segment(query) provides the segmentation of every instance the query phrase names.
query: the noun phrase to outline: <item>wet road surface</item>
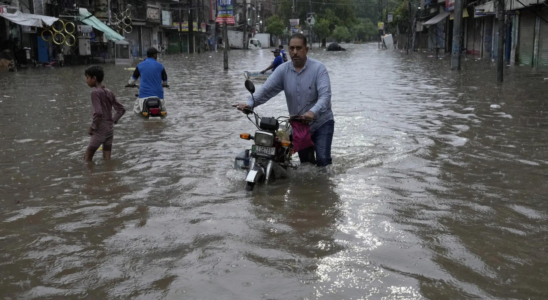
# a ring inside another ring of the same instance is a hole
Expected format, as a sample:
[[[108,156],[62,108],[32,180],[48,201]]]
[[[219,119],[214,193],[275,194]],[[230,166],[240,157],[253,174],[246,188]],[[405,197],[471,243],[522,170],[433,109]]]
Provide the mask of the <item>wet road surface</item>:
[[[84,66],[36,69],[0,75],[0,191],[0,296],[4,299],[546,299],[548,295],[548,142],[547,73],[523,67],[512,68],[503,87],[496,87],[493,64],[466,58],[461,76],[449,70],[449,58],[438,60],[425,54],[409,56],[398,52],[378,51],[376,45],[348,45],[346,52],[335,53],[312,49],[309,55],[325,63],[331,76],[336,126],[333,149],[334,164],[327,175],[307,166],[292,173],[293,178],[258,187],[252,194],[244,192],[244,173],[232,169],[234,156],[250,144],[238,138],[240,132],[253,132],[252,124],[229,105],[246,100],[242,71],[264,69],[273,60],[270,51],[231,51],[229,73],[222,71],[222,52],[163,57],[172,88],[166,91],[169,117],[161,121],[145,121],[131,112],[135,91],[123,87],[132,72],[119,66],[105,65],[105,85],[115,92],[128,111],[115,130],[113,161],[103,162],[99,151],[92,166],[81,162],[88,139],[86,130],[90,123],[89,88],[85,85]],[[257,110],[267,116],[287,115],[283,94]]]

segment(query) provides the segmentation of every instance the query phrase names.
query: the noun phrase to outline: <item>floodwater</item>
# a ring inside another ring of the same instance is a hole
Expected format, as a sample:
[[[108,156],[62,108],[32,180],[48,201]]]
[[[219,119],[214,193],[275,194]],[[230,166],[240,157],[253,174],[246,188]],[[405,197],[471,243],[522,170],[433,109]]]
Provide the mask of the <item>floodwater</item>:
[[[160,121],[146,121],[131,112],[135,91],[123,87],[132,72],[119,66],[105,65],[106,84],[129,110],[116,127],[112,162],[104,162],[99,151],[92,166],[81,162],[88,138],[85,132],[91,121],[89,91],[84,79],[84,67],[42,68],[0,74],[0,299],[546,299],[548,295],[548,89],[548,73],[524,67],[510,67],[502,88],[495,84],[495,67],[489,62],[466,57],[461,74],[449,70],[449,58],[437,59],[424,54],[407,55],[397,52],[377,50],[377,45],[347,45],[349,51],[335,53],[312,49],[309,55],[325,63],[330,73],[336,122],[333,150],[334,164],[326,174],[307,166],[294,171],[291,178],[245,192],[244,173],[232,169],[234,156],[250,144],[239,138],[239,133],[253,131],[253,125],[230,105],[246,99],[242,71],[266,69],[273,56],[269,51],[230,51],[230,71],[222,71],[222,52],[163,57],[172,88],[166,91],[169,117]],[[287,115],[282,94],[257,110],[267,116]]]

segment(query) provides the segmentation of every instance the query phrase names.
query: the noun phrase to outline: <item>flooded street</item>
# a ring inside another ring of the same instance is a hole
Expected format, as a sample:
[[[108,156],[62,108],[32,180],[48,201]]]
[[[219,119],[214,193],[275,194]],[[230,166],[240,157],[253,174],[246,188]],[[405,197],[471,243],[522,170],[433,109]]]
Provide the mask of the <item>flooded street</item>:
[[[548,99],[548,73],[524,67],[511,67],[502,87],[495,85],[495,65],[467,57],[460,75],[449,70],[449,56],[443,59],[378,50],[376,44],[347,46],[348,52],[325,52],[314,47],[308,55],[325,63],[330,75],[335,126],[332,169],[326,174],[307,166],[294,171],[290,179],[256,187],[252,193],[245,192],[245,173],[233,169],[233,157],[251,144],[238,134],[255,131],[253,125],[230,105],[247,99],[244,84],[243,70],[264,70],[273,58],[271,51],[231,51],[229,73],[222,71],[223,52],[162,57],[172,87],[165,91],[169,117],[158,121],[146,120],[132,113],[135,89],[123,88],[132,73],[121,66],[105,65],[105,84],[128,110],[115,129],[113,161],[104,162],[99,151],[90,167],[81,161],[89,138],[86,131],[91,122],[89,89],[85,83],[85,66],[23,70],[17,73],[0,73],[0,191],[0,299],[393,299],[546,299],[548,295]],[[262,116],[288,115],[283,93],[257,109]]]

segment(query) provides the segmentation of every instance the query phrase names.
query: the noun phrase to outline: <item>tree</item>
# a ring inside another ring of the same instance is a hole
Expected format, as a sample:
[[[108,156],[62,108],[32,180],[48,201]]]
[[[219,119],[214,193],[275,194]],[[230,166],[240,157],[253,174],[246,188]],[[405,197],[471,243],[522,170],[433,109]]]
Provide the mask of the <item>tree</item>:
[[[372,20],[379,20],[379,6],[382,2],[378,0],[353,0],[353,1],[355,5],[355,13],[358,18],[366,18]],[[392,1],[398,1],[396,0],[389,0]]]
[[[359,22],[351,28],[351,34],[352,38],[357,39],[363,41],[369,40],[371,36],[372,37],[378,35],[378,31],[377,28],[370,19],[359,19]]]
[[[322,43],[321,47],[326,47],[326,38],[330,36],[331,32],[330,27],[330,23],[327,19],[321,19],[315,24],[314,29],[314,33],[318,36]]]
[[[274,15],[267,19],[266,24],[267,28],[266,32],[276,36],[280,37],[284,34],[285,28],[285,27],[282,21],[279,16],[275,15]]]
[[[329,22],[329,26],[331,31],[335,29],[335,27],[341,25],[342,23],[339,17],[335,15],[334,11],[331,10],[331,9],[327,9],[322,13],[322,17]]]
[[[337,42],[346,41],[350,39],[351,37],[351,35],[348,29],[344,26],[337,26],[333,32],[332,36]]]

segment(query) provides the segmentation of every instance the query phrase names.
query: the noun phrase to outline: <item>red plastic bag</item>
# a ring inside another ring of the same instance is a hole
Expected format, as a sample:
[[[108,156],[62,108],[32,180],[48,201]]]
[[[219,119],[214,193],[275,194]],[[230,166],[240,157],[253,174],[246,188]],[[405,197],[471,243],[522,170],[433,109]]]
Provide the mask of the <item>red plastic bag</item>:
[[[314,145],[311,138],[310,126],[308,124],[304,124],[298,121],[290,121],[293,130],[292,137],[293,148],[295,152],[297,152],[313,146]]]

